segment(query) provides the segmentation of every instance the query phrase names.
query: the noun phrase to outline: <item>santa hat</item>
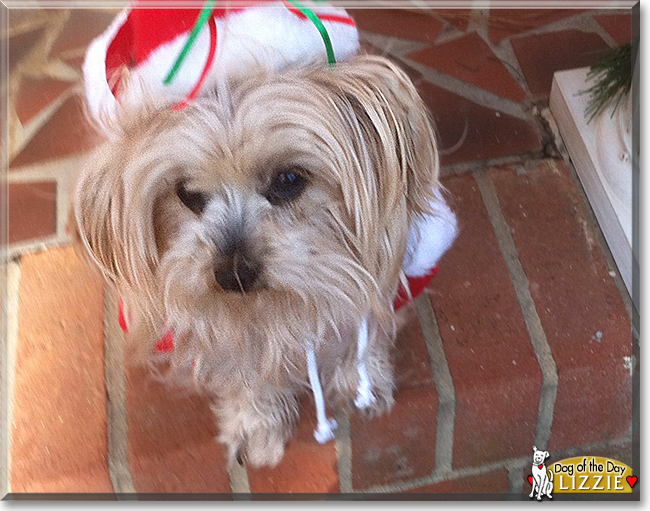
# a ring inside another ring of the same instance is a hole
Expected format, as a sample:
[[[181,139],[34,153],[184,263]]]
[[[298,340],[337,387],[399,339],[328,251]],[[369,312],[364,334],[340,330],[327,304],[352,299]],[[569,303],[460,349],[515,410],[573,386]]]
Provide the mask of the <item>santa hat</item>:
[[[228,78],[244,76],[254,68],[277,70],[298,62],[326,61],[328,54],[335,60],[347,59],[358,51],[359,45],[355,23],[344,10],[306,0],[300,3],[295,0],[252,0],[249,7],[214,8],[215,1],[208,1],[203,9],[148,9],[144,0],[136,0],[116,17],[110,27],[89,46],[83,68],[89,111],[103,127],[104,121],[112,119],[124,91],[121,86],[126,75],[135,86],[129,90],[129,100],[138,103],[144,93],[156,101],[173,103],[193,98],[203,90],[213,89]],[[187,45],[191,47],[180,57]]]

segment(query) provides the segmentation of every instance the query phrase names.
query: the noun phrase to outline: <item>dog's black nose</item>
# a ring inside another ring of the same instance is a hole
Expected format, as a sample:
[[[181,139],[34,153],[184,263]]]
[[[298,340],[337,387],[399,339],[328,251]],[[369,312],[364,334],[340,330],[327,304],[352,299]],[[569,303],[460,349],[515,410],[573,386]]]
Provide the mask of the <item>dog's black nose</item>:
[[[244,258],[235,256],[228,260],[215,271],[215,278],[220,287],[225,291],[245,293],[250,291],[255,285],[259,277],[259,271],[257,266]]]

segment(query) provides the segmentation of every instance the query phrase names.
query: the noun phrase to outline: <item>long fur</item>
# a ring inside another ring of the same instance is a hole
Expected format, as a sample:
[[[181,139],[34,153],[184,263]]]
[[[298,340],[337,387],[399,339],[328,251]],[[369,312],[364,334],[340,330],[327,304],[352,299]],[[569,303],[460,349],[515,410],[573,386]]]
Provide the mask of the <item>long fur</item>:
[[[220,424],[220,438],[227,446],[231,460],[241,453],[254,465],[274,465],[280,460],[298,414],[296,397],[307,389],[306,339],[313,340],[327,399],[337,407],[352,403],[359,378],[356,369],[356,331],[363,317],[369,318],[369,343],[365,360],[377,400],[376,414],[391,408],[393,385],[390,351],[395,337],[395,314],[391,306],[400,281],[409,225],[416,214],[427,213],[438,198],[438,160],[435,136],[425,107],[407,76],[386,58],[365,56],[330,67],[298,68],[276,74],[261,74],[230,84],[230,93],[206,96],[182,112],[146,107],[119,113],[120,137],[100,147],[86,165],[78,184],[75,207],[79,238],[107,279],[114,283],[133,315],[133,339],[148,352],[161,332],[173,328],[176,347],[167,360],[178,373],[191,374],[200,387],[215,397],[214,410]],[[235,231],[244,238],[251,255],[263,268],[258,286],[246,293],[224,292],[214,280],[214,266],[220,265],[227,233]],[[309,181],[302,195],[289,205],[273,206],[260,194],[274,174],[285,168],[301,168]],[[202,215],[193,214],[176,196],[176,187],[181,181],[211,197]]]

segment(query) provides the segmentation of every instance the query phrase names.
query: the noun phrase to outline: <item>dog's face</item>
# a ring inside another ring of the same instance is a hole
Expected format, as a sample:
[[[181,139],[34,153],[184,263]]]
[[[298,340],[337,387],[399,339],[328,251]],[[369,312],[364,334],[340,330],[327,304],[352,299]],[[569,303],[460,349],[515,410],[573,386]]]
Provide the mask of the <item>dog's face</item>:
[[[537,450],[536,447],[533,447],[533,464],[536,465],[543,464],[548,457],[549,457],[549,455],[548,451]]]
[[[247,321],[253,324],[264,321],[264,328],[292,338],[304,336],[303,328],[317,329],[344,323],[369,313],[388,314],[398,284],[410,217],[427,208],[437,184],[437,156],[434,135],[423,105],[408,78],[387,60],[367,57],[329,69],[295,70],[272,76],[255,77],[232,86],[229,97],[210,97],[179,113],[166,107],[123,122],[121,137],[100,149],[83,172],[77,192],[76,213],[80,235],[91,255],[110,279],[132,290],[178,329],[231,331]]]

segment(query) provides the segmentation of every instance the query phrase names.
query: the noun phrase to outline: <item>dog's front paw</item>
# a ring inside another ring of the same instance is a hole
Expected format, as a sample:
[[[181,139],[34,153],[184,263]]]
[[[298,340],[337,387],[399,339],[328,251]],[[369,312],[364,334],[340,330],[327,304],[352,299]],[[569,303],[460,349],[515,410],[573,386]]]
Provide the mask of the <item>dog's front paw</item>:
[[[389,412],[392,408],[395,402],[392,391],[387,390],[383,392],[377,392],[376,389],[373,393],[373,397],[369,402],[363,403],[365,406],[359,406],[357,405],[360,415],[368,419],[372,419]]]
[[[247,438],[244,445],[243,452],[243,457],[247,463],[256,468],[265,466],[272,467],[276,466],[282,459],[284,455],[285,445],[288,435],[275,428],[269,429],[260,428],[247,432]]]

